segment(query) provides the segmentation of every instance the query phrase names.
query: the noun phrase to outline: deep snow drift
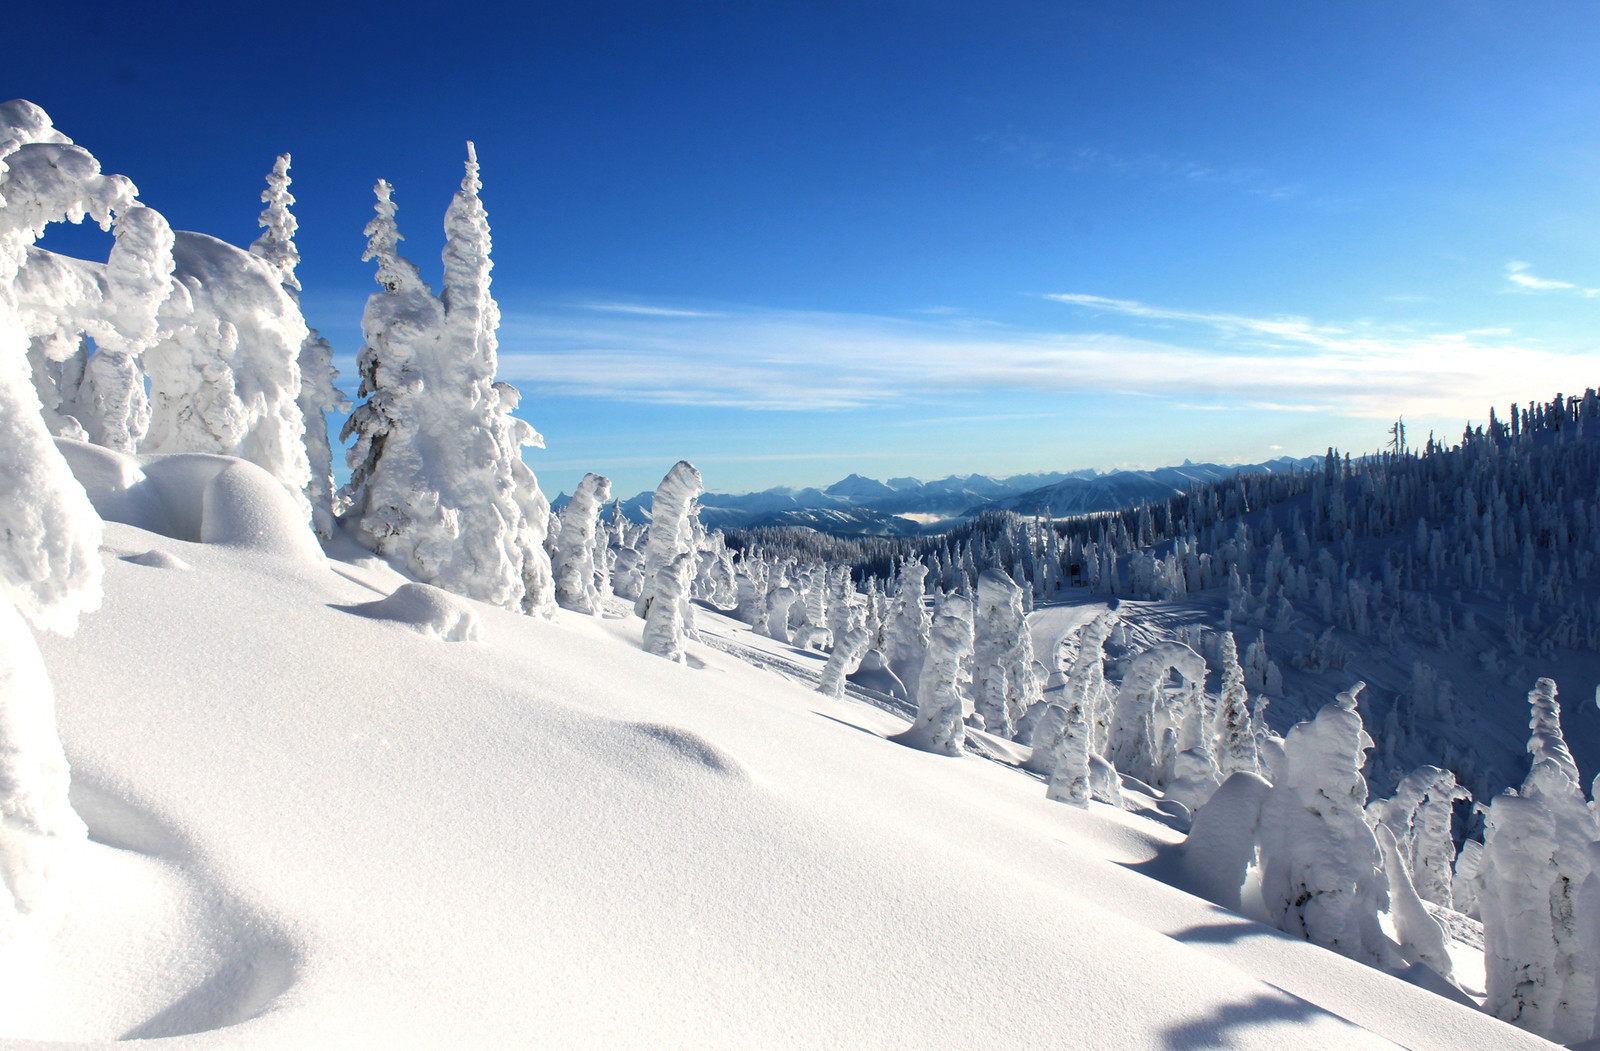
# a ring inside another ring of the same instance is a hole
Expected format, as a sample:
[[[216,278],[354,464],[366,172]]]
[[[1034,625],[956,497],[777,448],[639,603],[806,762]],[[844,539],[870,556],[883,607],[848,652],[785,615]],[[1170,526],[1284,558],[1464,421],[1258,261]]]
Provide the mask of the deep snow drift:
[[[218,457],[135,458],[64,444],[105,516],[105,601],[73,638],[41,637],[78,807],[93,840],[70,859],[59,920],[41,916],[0,952],[0,1036],[76,1042],[191,1034],[184,1047],[728,1046],[1433,1048],[1550,1046],[1476,1011],[1223,910],[1147,875],[1170,875],[1177,831],[1133,812],[1053,803],[1012,746],[973,729],[962,756],[940,756],[886,741],[910,722],[857,688],[836,700],[812,689],[825,655],[788,647],[702,605],[682,664],[644,653],[641,622],[616,598],[600,618],[563,612],[552,622],[466,600],[482,639],[448,643],[415,630],[436,620],[403,576],[339,536],[323,560],[267,474]]]

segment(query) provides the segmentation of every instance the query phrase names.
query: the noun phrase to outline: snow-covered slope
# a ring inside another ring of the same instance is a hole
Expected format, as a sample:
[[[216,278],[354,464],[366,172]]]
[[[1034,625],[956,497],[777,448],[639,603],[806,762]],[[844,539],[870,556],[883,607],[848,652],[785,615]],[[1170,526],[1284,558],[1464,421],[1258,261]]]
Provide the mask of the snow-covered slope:
[[[40,639],[57,690],[61,736],[74,768],[74,799],[94,838],[66,886],[66,914],[53,937],[41,926],[0,951],[0,1034],[13,1047],[27,1039],[108,1042],[127,1036],[185,1036],[175,1047],[364,1047],[689,1046],[1427,1048],[1550,1046],[1468,1008],[1233,915],[1159,881],[1180,834],[1155,821],[1096,805],[1084,812],[1045,800],[1043,781],[1007,763],[1008,749],[974,732],[976,753],[945,759],[887,742],[908,720],[860,691],[833,701],[810,688],[822,657],[786,648],[706,609],[684,666],[642,652],[639,621],[619,602],[603,617],[530,618],[464,599],[440,605],[440,618],[475,613],[483,641],[448,642],[418,632],[421,600],[372,605],[406,583],[387,566],[336,539],[334,562],[312,557],[243,478],[181,515],[194,498],[169,486],[165,522],[196,520],[190,540],[155,515],[105,530],[106,604],[70,639]]]

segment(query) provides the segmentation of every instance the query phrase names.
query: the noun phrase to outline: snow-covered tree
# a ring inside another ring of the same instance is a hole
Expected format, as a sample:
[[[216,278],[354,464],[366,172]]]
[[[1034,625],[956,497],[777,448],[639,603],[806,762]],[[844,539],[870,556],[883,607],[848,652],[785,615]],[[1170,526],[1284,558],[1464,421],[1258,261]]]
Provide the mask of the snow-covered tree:
[[[635,603],[635,614],[646,619],[655,598],[655,583],[661,567],[671,565],[683,552],[690,555],[690,572],[693,567],[693,548],[691,519],[695,517],[695,502],[704,488],[700,472],[688,461],[680,461],[667,472],[652,498],[650,529],[643,556],[644,586]],[[681,607],[678,615],[686,631],[693,631],[693,619],[688,592],[685,588],[678,596]],[[783,638],[787,640],[787,624]]]
[[[1260,773],[1260,766],[1255,736],[1251,723],[1244,672],[1239,661],[1233,632],[1223,632],[1221,636],[1222,669],[1220,702],[1218,706],[1219,732],[1219,764],[1224,778],[1236,772]]]
[[[1555,681],[1541,677],[1529,695],[1531,769],[1520,790],[1496,797],[1488,808],[1480,870],[1479,909],[1484,925],[1487,996],[1484,1009],[1517,1026],[1564,1044],[1588,1039],[1594,1034],[1600,994],[1587,954],[1600,946],[1587,946],[1579,894],[1594,869],[1593,848],[1600,835],[1594,812],[1585,801],[1576,766],[1563,736]]]
[[[1095,711],[1104,688],[1102,646],[1115,615],[1104,612],[1081,630],[1076,658],[1068,662],[1065,645],[1057,645],[1055,658],[1058,672],[1065,680],[1060,703],[1053,704],[1039,714],[1030,731],[1031,755],[1024,765],[1027,769],[1053,777],[1046,797],[1084,807],[1092,799],[1091,760]]]
[[[821,674],[818,691],[833,697],[843,696],[847,676],[853,673],[859,668],[868,648],[870,636],[867,626],[867,603],[858,600],[849,604],[846,610],[842,629],[835,636],[833,650]]]
[[[1292,728],[1285,741],[1288,769],[1263,802],[1260,829],[1261,894],[1266,913],[1278,928],[1368,964],[1385,963],[1389,949],[1377,917],[1387,908],[1387,882],[1381,869],[1379,846],[1364,817],[1368,789],[1361,773],[1365,751],[1372,746],[1357,710],[1356,696],[1365,684],[1358,683],[1311,719]]]
[[[305,492],[312,509],[314,527],[320,538],[329,539],[333,532],[335,491],[331,447],[327,435],[326,411],[350,409],[344,394],[333,384],[338,374],[332,363],[332,347],[315,329],[308,329],[296,355],[300,376],[300,389],[295,399],[304,420],[304,440],[310,476]],[[250,247],[250,252],[263,260],[276,271],[286,295],[298,306],[301,286],[295,273],[300,257],[293,238],[299,224],[289,209],[295,200],[289,189],[290,154],[279,154],[261,197],[266,206],[257,221],[265,231]]]
[[[1031,638],[1024,619],[1023,590],[1001,569],[987,569],[980,574],[978,583],[973,685],[976,710],[983,719],[986,731],[1008,739],[1014,736],[1017,722],[1031,705],[1042,699],[1042,691],[1034,671]]]
[[[347,420],[343,438],[356,437],[347,457],[352,469],[344,520],[366,547],[401,558],[420,579],[452,591],[508,608],[543,614],[554,608],[552,573],[545,547],[549,510],[533,474],[521,460],[519,448],[543,442],[528,423],[512,415],[518,396],[510,385],[495,381],[498,309],[489,292],[491,236],[482,204],[475,151],[469,143],[465,177],[445,216],[444,293],[436,298],[412,262],[400,256],[390,185],[377,183],[377,215],[367,228],[368,248],[363,258],[377,261],[380,290],[369,299],[362,324],[366,343],[358,358],[364,401]]]
[[[921,560],[911,560],[902,565],[892,613],[886,629],[889,667],[905,686],[914,700],[927,650],[931,620],[923,602],[928,568]]]
[[[603,608],[597,563],[604,558],[597,545],[596,526],[602,505],[610,499],[610,479],[594,473],[588,473],[582,479],[562,514],[562,527],[557,540],[557,554],[553,569],[557,601],[562,607],[582,613],[598,615]]]
[[[1374,830],[1383,860],[1389,903],[1389,914],[1394,924],[1399,956],[1409,963],[1422,963],[1447,980],[1453,978],[1453,962],[1449,954],[1445,932],[1439,921],[1431,915],[1412,883],[1408,864],[1390,828],[1380,824]]]
[[[687,604],[694,553],[686,551],[675,555],[671,561],[656,571],[652,589],[654,599],[646,613],[642,644],[647,652],[681,663],[687,660],[684,650],[686,627],[682,613]]]
[[[49,872],[65,846],[85,838],[85,829],[68,802],[69,771],[57,735],[50,684],[30,628],[72,634],[81,615],[98,608],[102,599],[101,521],[47,431],[28,363],[29,338],[19,306],[17,282],[29,259],[29,249],[48,223],[92,217],[105,229],[134,206],[135,187],[123,177],[101,174],[97,160],[55,129],[42,108],[16,99],[0,106],[0,492],[7,494],[0,501],[0,885],[0,917],[37,907],[48,890]],[[0,938],[12,921],[0,918]]]
[[[1182,715],[1197,685],[1203,689],[1206,667],[1204,658],[1181,642],[1162,642],[1135,656],[1129,663],[1114,706],[1107,756],[1119,770],[1156,785],[1164,782],[1176,752]],[[1177,700],[1171,699],[1163,685],[1171,672],[1177,673],[1182,685]]]
[[[961,664],[972,655],[974,640],[971,603],[965,595],[953,594],[942,600],[932,623],[917,692],[918,713],[913,726],[890,740],[926,751],[951,756],[961,756],[965,741]]]

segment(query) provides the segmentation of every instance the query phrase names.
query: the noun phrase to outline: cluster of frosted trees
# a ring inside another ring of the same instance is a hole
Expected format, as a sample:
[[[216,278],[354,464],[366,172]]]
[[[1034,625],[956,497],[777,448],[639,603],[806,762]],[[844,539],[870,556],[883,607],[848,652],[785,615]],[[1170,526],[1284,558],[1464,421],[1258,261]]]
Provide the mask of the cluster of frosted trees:
[[[90,442],[129,454],[212,453],[248,459],[281,483],[323,540],[341,524],[346,534],[402,564],[422,581],[513,610],[548,616],[560,604],[595,614],[612,591],[638,600],[649,650],[681,660],[694,597],[734,605],[734,571],[720,534],[708,537],[693,513],[701,479],[692,466],[680,462],[661,485],[650,530],[597,523],[610,483],[590,474],[564,515],[554,517],[519,449],[543,443],[531,426],[514,416],[519,392],[496,378],[498,309],[490,293],[491,243],[474,148],[469,142],[465,176],[445,215],[444,287],[436,294],[401,254],[391,186],[380,180],[365,259],[376,262],[379,286],[364,313],[360,398],[345,429],[352,482],[336,492],[324,413],[347,404],[336,386],[330,346],[302,318],[288,155],[279,156],[267,179],[259,238],[247,252],[203,234],[172,230],[159,212],[140,204],[132,181],[103,173],[94,157],[55,128],[41,108],[19,100],[0,105],[0,489],[8,495],[0,504],[0,939],[20,916],[48,905],[51,867],[86,830],[67,802],[68,770],[57,735],[50,686],[32,631],[70,632],[101,603],[101,520],[56,443]],[[48,223],[90,218],[114,235],[104,263],[69,258],[37,247]]]
[[[1555,682],[1541,678],[1529,694],[1531,767],[1520,787],[1508,789],[1485,806],[1484,839],[1466,841],[1458,857],[1451,832],[1454,807],[1471,798],[1448,770],[1423,765],[1401,780],[1392,798],[1369,802],[1362,767],[1371,744],[1355,704],[1360,684],[1276,742],[1277,757],[1264,770],[1231,774],[1196,813],[1181,864],[1191,888],[1220,904],[1372,965],[1423,964],[1448,980],[1452,969],[1436,908],[1455,909],[1483,923],[1487,998],[1483,1009],[1512,1024],[1561,1043],[1583,1042],[1600,1035],[1600,890],[1600,809],[1586,793],[1562,734]],[[1384,933],[1377,916],[1387,910],[1395,936]]]

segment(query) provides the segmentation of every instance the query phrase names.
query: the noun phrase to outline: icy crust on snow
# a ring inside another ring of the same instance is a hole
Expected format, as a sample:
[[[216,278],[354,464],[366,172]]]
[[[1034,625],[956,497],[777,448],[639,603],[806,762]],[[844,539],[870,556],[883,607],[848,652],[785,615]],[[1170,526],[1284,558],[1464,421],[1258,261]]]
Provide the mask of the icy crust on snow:
[[[393,621],[420,633],[445,641],[481,641],[483,634],[481,618],[469,602],[433,586],[416,582],[409,582],[399,586],[388,596],[371,602],[338,607],[370,619]]]

